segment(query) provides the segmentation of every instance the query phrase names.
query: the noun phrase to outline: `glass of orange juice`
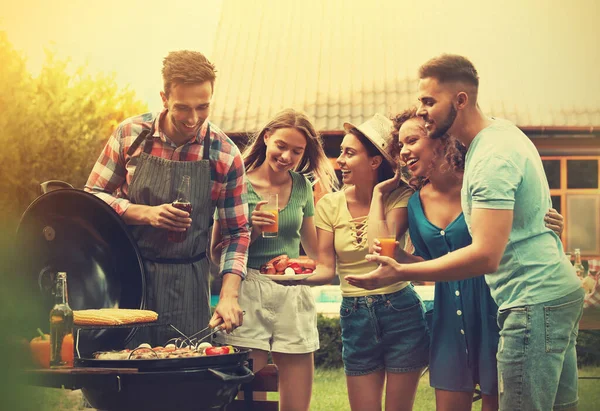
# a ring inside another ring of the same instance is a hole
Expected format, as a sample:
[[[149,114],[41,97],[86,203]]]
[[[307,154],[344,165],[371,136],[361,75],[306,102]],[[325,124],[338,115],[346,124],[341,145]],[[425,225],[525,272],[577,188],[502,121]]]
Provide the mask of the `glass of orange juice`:
[[[268,203],[263,206],[262,210],[266,212],[272,213],[274,216],[275,223],[268,226],[264,226],[262,234],[263,238],[274,238],[278,237],[278,216],[279,212],[278,203],[278,194],[269,194],[267,198]]]
[[[393,258],[395,257],[396,241],[396,224],[386,221],[381,221],[377,224],[377,228],[376,238],[379,240],[381,249],[380,255],[388,257]]]

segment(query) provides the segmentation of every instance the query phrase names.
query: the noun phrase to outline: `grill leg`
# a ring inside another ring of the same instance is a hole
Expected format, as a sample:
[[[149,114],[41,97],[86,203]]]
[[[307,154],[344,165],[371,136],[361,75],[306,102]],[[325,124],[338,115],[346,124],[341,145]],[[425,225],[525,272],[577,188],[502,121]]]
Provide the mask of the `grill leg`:
[[[254,409],[254,404],[253,391],[250,385],[251,384],[245,384],[241,386],[244,393],[244,400],[245,410],[248,411],[253,411]],[[249,368],[253,371],[253,359],[248,359]]]
[[[482,395],[480,390],[479,389],[475,389],[474,392],[473,402],[474,402],[478,401],[482,399]]]

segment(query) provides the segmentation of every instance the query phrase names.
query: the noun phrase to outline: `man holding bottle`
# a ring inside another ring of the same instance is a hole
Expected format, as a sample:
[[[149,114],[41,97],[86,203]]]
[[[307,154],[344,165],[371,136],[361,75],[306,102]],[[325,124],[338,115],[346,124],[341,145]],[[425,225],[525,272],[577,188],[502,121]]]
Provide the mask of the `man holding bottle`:
[[[146,276],[147,308],[158,312],[160,322],[173,325],[188,335],[204,328],[209,321],[213,327],[222,321],[228,333],[242,324],[242,313],[237,300],[240,282],[245,277],[249,234],[244,165],[238,149],[225,134],[208,120],[216,75],[214,66],[200,52],[179,51],[170,53],[163,61],[164,90],[160,94],[165,107],[160,113],[147,113],[123,121],[112,134],[96,163],[84,189],[95,194],[109,204],[128,224],[144,259]],[[223,251],[220,264],[220,274],[223,278],[221,294],[214,316],[210,320],[209,263],[206,255],[211,219],[216,206],[223,232]],[[148,327],[138,330],[136,341],[161,345],[174,335],[170,327]],[[188,175],[190,212],[181,209],[178,205],[181,182]],[[171,239],[178,237],[181,241],[168,241],[170,231]],[[173,236],[185,232],[187,236]]]

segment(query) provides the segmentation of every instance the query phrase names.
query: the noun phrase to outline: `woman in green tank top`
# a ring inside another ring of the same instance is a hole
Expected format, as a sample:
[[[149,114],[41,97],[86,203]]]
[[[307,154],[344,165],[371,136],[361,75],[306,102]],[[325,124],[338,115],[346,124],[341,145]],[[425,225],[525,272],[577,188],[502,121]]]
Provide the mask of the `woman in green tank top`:
[[[218,335],[217,342],[253,349],[250,356],[253,360],[255,372],[266,366],[269,351],[279,370],[280,408],[285,409],[309,410],[314,368],[313,353],[319,348],[315,302],[309,287],[304,285],[290,286],[278,283],[260,274],[259,267],[279,255],[285,254],[292,258],[299,257],[300,243],[310,258],[316,258],[317,240],[316,230],[313,219],[314,205],[312,186],[317,180],[326,193],[332,191],[337,182],[334,169],[324,153],[319,136],[307,116],[290,108],[279,113],[256,135],[243,154],[248,182],[248,203],[251,214],[251,244],[248,254],[248,273],[240,288],[239,303],[245,314],[243,325],[227,335]],[[274,223],[274,214],[261,209],[270,194],[278,194],[279,201],[278,220],[278,235],[274,238],[263,238],[262,234],[265,227]],[[220,223],[215,221],[212,244],[213,262],[220,252]]]

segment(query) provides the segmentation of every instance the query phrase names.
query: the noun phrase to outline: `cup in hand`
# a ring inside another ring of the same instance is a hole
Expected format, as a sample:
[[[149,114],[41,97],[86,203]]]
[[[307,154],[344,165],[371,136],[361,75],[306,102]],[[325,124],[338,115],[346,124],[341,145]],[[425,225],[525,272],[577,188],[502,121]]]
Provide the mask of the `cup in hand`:
[[[278,237],[278,219],[279,215],[278,200],[278,194],[269,194],[266,199],[268,202],[263,206],[262,211],[264,211],[273,214],[275,223],[267,226],[263,226],[262,234],[263,238],[274,238]]]
[[[377,223],[376,228],[375,238],[377,238],[380,244],[381,250],[380,255],[388,257],[393,258],[395,257],[396,241],[396,224],[382,220]]]

